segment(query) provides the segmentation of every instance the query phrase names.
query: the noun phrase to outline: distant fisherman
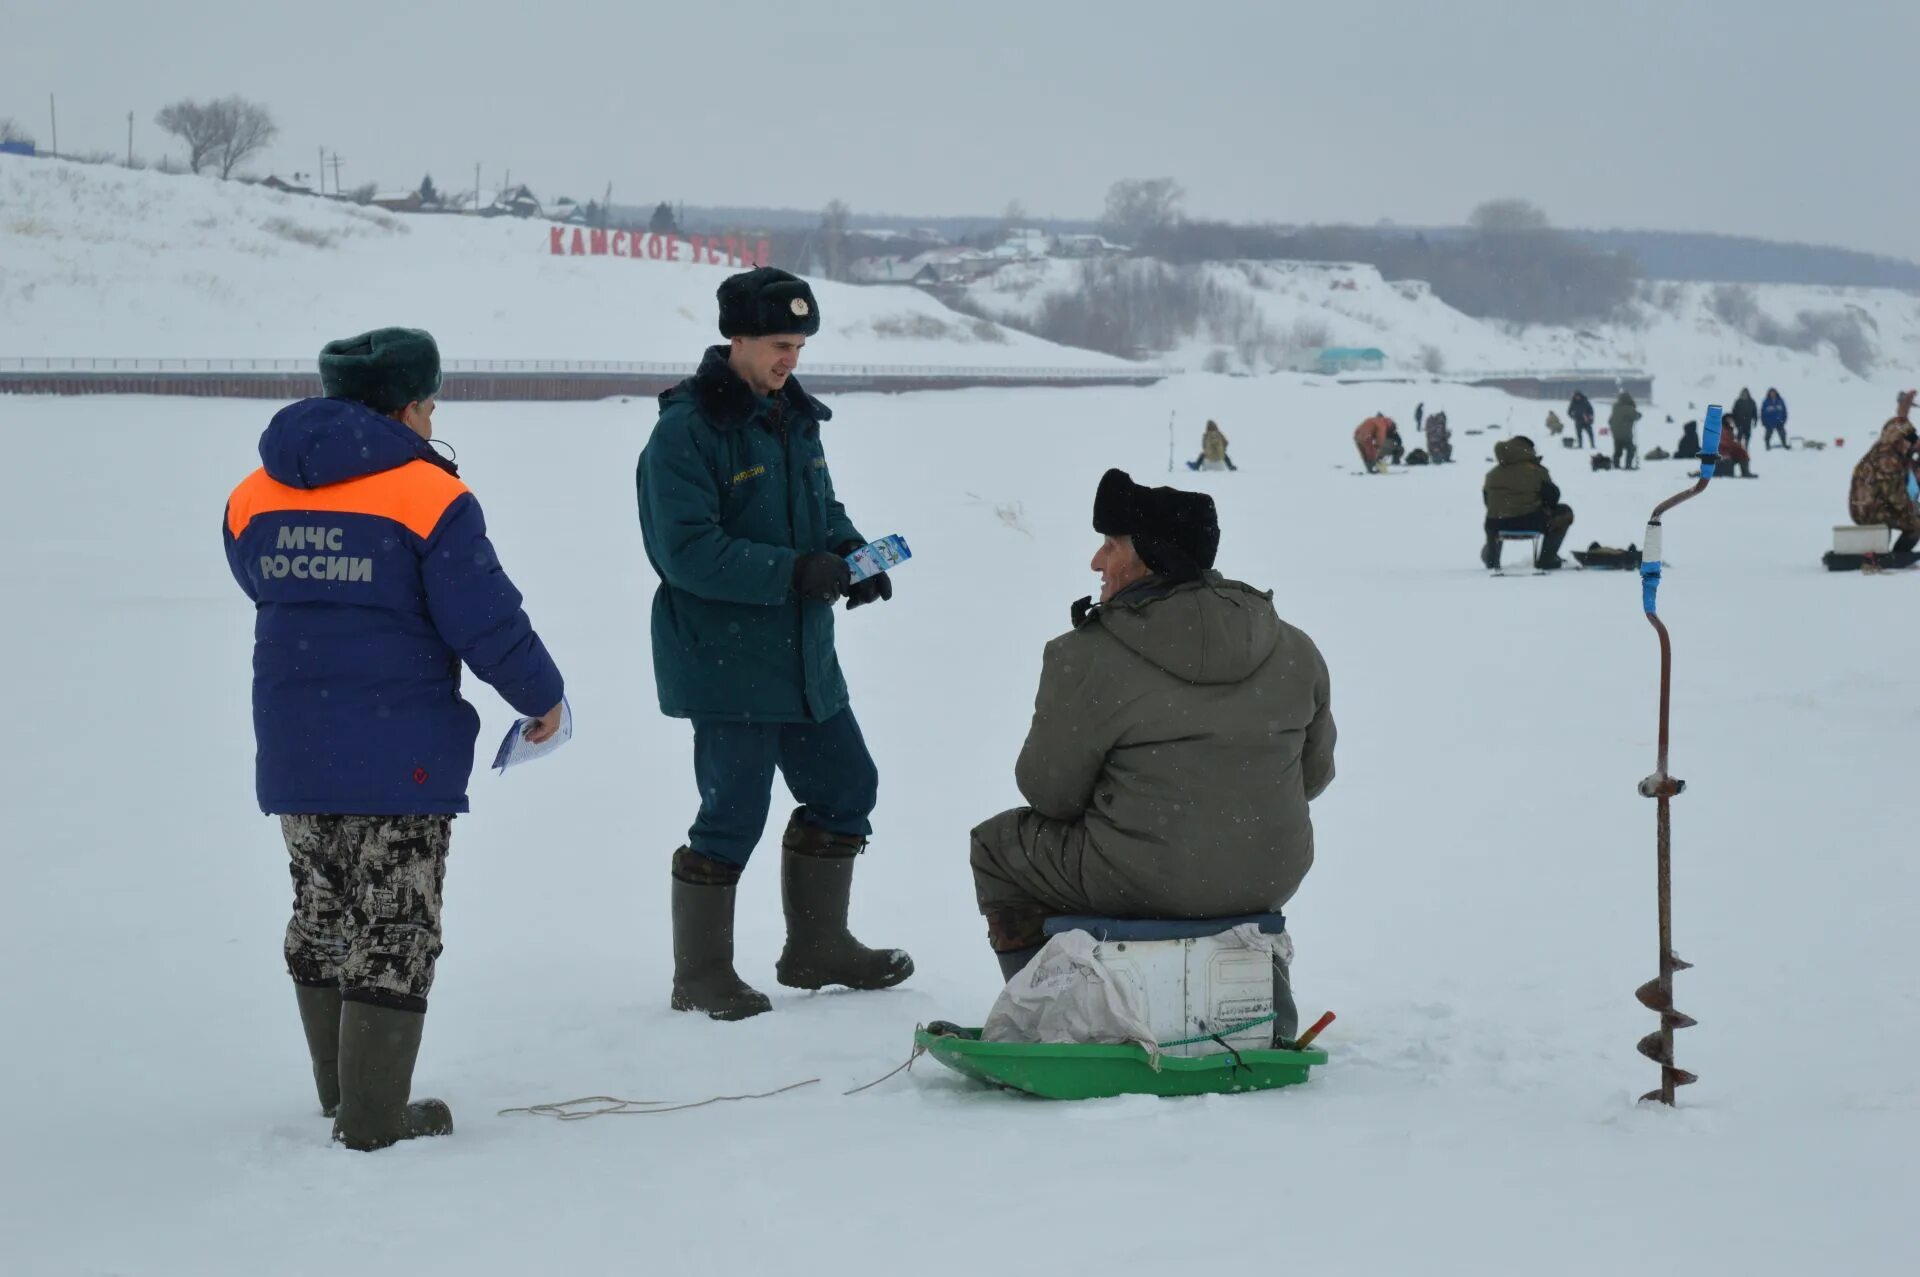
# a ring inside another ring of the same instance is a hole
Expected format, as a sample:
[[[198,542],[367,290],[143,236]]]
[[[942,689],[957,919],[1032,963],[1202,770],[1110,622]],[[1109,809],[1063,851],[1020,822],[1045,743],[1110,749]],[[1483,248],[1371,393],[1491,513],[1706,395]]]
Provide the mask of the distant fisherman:
[[[297,402],[276,413],[258,444],[263,465],[233,490],[223,536],[232,574],[256,607],[253,692],[257,796],[262,811],[279,815],[295,889],[285,948],[323,1112],[335,1118],[334,1139],[366,1151],[410,1137],[451,1133],[451,1111],[439,1100],[408,1101],[440,939],[441,896],[452,818],[465,811],[479,716],[458,694],[462,661],[523,715],[539,719],[528,739],[550,739],[561,722],[563,682],[493,551],[479,505],[449,462],[428,446],[441,374],[438,347],[424,331],[390,328],[327,344],[318,360],[325,397]]]

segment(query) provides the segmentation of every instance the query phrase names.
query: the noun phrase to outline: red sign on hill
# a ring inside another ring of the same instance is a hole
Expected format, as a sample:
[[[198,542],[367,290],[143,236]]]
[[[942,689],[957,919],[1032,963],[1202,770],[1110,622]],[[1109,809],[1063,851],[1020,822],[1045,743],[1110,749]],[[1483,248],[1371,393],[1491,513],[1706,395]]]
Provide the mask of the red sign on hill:
[[[747,267],[765,266],[770,263],[770,242],[764,239],[752,243],[735,236],[685,236],[561,226],[549,227],[549,250],[551,255],[574,256],[610,256],[634,260],[677,261]]]

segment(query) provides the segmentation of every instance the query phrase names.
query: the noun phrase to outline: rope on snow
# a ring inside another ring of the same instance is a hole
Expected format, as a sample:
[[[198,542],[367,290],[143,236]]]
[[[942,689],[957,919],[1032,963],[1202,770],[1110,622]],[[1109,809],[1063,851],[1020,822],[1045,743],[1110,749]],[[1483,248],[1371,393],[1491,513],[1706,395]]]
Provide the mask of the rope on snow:
[[[763,1093],[744,1095],[715,1096],[704,1100],[687,1102],[652,1100],[631,1100],[608,1096],[591,1096],[499,1110],[497,1115],[520,1113],[554,1118],[561,1121],[574,1121],[608,1115],[654,1115],[700,1108],[715,1104],[771,1098],[818,1083],[820,1078],[812,1078]],[[581,1109],[580,1105],[597,1105],[601,1107]]]

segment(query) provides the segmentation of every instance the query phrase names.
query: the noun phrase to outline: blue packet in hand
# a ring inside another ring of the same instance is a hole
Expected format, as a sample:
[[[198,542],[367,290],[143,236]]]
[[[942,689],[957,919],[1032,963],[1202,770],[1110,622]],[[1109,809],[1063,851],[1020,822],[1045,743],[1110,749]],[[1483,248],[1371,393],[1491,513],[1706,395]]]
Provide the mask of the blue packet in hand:
[[[893,534],[870,543],[846,555],[845,559],[851,572],[851,580],[855,583],[890,570],[912,557],[910,549],[901,535]]]

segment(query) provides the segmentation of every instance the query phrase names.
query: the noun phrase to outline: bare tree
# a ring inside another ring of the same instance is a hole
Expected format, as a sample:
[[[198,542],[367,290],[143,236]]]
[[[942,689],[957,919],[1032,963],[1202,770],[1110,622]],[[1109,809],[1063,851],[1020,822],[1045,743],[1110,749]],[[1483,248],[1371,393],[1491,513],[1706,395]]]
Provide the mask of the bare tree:
[[[1551,224],[1545,213],[1531,202],[1517,198],[1502,198],[1483,202],[1469,214],[1469,225],[1483,234],[1506,234],[1549,230]]]
[[[222,119],[221,142],[215,153],[222,179],[229,178],[234,168],[269,145],[277,135],[277,126],[264,106],[236,96],[231,96],[213,104]]]
[[[1023,202],[1016,198],[1008,202],[1001,215],[1001,229],[1008,232],[1025,224],[1029,219],[1029,213]]]
[[[843,200],[833,199],[823,209],[820,229],[827,277],[834,280],[846,280],[849,264],[849,237],[851,210]]]
[[[197,175],[207,163],[219,144],[218,123],[210,106],[187,99],[166,106],[155,116],[155,122],[162,130],[179,138],[187,148],[187,167]]]
[[[12,118],[0,118],[0,144],[13,143],[31,146],[35,145],[35,138],[19,128]]]
[[[1108,191],[1103,225],[1129,244],[1137,244],[1151,234],[1174,224],[1180,217],[1179,207],[1185,192],[1173,178],[1164,177],[1151,179],[1124,179],[1114,182]]]
[[[356,204],[365,205],[370,204],[377,192],[377,184],[373,182],[366,182],[347,193],[347,198]]]
[[[197,174],[210,165],[217,166],[222,179],[229,178],[236,167],[268,145],[277,135],[277,127],[265,107],[235,95],[202,104],[188,98],[163,108],[156,117],[157,125],[186,144],[188,169]]]

